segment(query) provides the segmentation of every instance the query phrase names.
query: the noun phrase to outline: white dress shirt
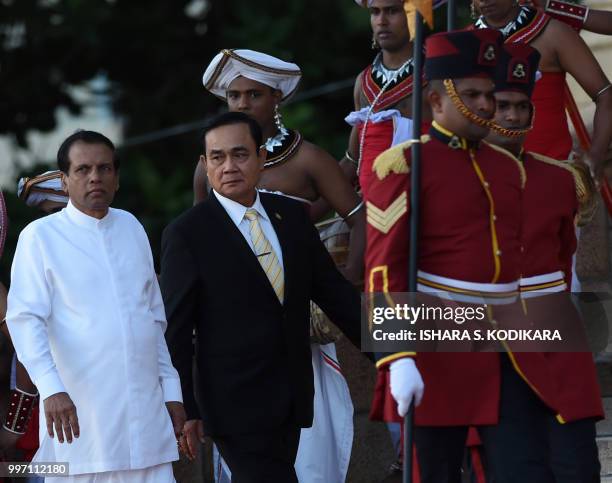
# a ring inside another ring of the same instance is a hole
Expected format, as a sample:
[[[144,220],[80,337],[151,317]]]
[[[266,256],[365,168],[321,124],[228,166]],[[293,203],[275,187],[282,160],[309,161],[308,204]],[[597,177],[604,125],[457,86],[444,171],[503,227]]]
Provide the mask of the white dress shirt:
[[[264,234],[270,243],[277,257],[282,269],[284,269],[281,247],[277,236],[269,217],[260,201],[259,192],[256,192],[255,202],[249,208],[241,204],[221,195],[213,189],[212,191],[233,222],[237,227],[253,251],[254,251],[253,242],[250,235],[250,221],[244,217],[248,208],[256,210],[259,216],[258,220]]]
[[[182,401],[179,377],[171,362],[164,336],[167,323],[147,236],[139,222],[128,212],[111,208],[106,216],[99,220],[82,213],[70,203],[64,210],[32,222],[21,232],[12,267],[12,279],[8,299],[7,322],[19,360],[23,363],[41,395],[40,447],[33,461],[70,462],[70,475],[146,468],[178,459],[177,445],[165,401]],[[69,445],[47,435],[43,401],[46,397],[66,391],[76,406],[81,435]]]

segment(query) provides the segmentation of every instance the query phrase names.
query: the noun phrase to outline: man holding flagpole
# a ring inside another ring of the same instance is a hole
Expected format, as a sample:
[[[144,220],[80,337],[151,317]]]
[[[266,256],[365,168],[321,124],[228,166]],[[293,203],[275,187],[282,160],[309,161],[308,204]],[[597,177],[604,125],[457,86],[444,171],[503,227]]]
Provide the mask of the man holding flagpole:
[[[426,46],[425,73],[430,84],[427,95],[434,118],[429,134],[421,139],[422,163],[421,172],[418,292],[478,294],[491,305],[505,301],[512,301],[518,287],[520,256],[520,204],[524,175],[521,165],[510,156],[483,142],[495,110],[492,80],[501,39],[499,34],[489,29],[477,32],[456,31],[430,36]],[[511,355],[491,353],[429,353],[397,352],[378,359],[379,378],[372,413],[375,419],[397,420],[415,403],[415,442],[420,482],[458,482],[468,426],[482,426],[481,435],[500,482],[521,481],[547,482],[544,448],[539,443],[545,431],[534,425],[543,406],[527,383],[519,376],[521,369]],[[409,181],[411,174],[411,157],[408,142],[388,150],[375,160],[367,205],[367,233],[366,276],[368,293],[405,292],[407,288],[408,247]],[[518,448],[511,444],[521,437],[522,445]],[[522,408],[520,418],[516,418],[518,405]]]

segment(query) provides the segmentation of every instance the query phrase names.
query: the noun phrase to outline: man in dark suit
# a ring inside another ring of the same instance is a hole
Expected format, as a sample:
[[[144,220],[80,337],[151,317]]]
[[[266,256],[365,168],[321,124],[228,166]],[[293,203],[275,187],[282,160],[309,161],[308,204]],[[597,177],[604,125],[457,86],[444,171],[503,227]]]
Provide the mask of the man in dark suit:
[[[166,335],[172,359],[180,374],[188,419],[181,443],[193,456],[194,444],[205,432],[212,437],[232,472],[232,482],[298,482],[293,468],[301,429],[312,425],[314,390],[309,338],[309,302],[313,299],[355,344],[359,344],[360,301],[358,292],[339,274],[300,202],[276,195],[256,192],[256,187],[266,156],[259,124],[244,114],[235,112],[221,115],[210,123],[203,133],[204,163],[213,195],[183,214],[165,229],[162,244],[162,288],[169,326]],[[196,327],[196,357],[198,373],[199,407],[196,403],[192,373],[192,330]]]

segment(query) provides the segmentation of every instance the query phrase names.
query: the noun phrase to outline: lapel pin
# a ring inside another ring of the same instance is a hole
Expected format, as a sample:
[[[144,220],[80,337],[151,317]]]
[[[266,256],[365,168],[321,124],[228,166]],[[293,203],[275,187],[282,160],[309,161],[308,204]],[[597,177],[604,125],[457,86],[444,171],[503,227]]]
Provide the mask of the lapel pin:
[[[282,220],[282,218],[280,214],[276,212],[275,211],[275,216],[278,220]]]

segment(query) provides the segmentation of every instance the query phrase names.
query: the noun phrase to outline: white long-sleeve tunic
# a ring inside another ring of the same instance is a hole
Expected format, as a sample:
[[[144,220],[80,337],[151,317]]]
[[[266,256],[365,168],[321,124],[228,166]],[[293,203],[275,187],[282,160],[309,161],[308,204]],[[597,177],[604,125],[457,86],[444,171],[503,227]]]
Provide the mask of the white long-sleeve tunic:
[[[178,459],[177,445],[165,401],[182,401],[179,377],[171,362],[164,337],[167,322],[147,237],[140,223],[129,212],[113,209],[101,220],[86,215],[69,203],[64,210],[31,223],[21,232],[12,268],[12,277],[8,300],[7,322],[19,360],[24,364],[41,395],[40,447],[33,461],[69,462],[71,475],[144,468]],[[66,391],[76,406],[81,436],[70,445],[48,437],[42,401],[53,394]]]

